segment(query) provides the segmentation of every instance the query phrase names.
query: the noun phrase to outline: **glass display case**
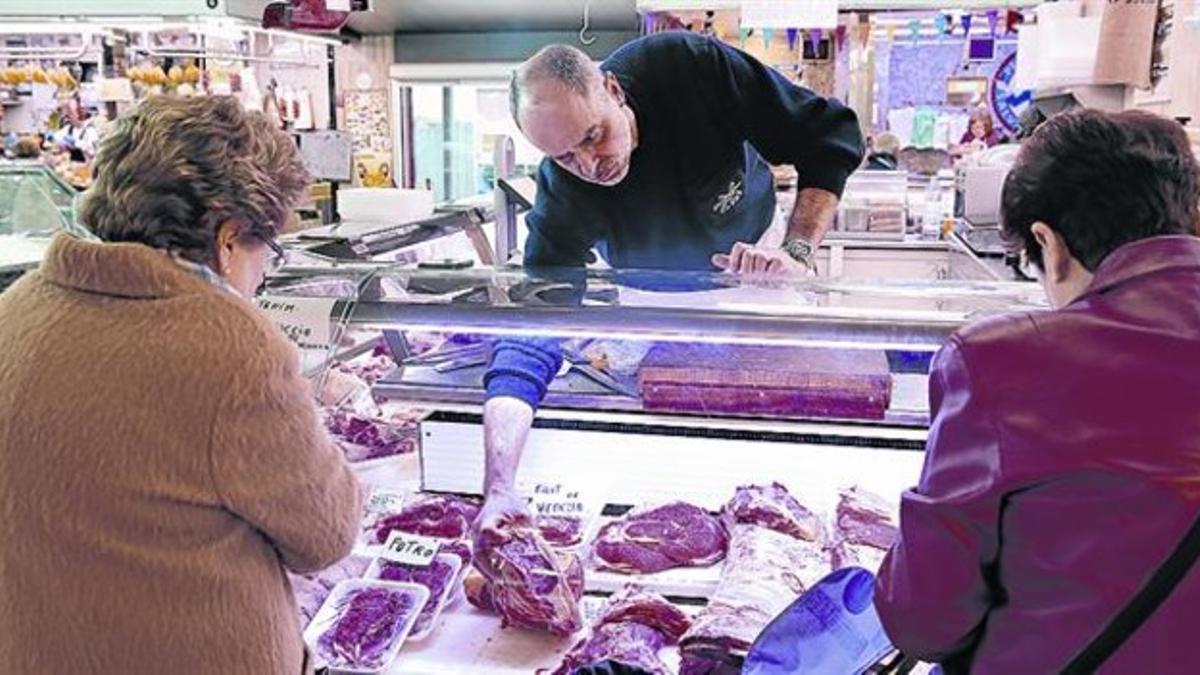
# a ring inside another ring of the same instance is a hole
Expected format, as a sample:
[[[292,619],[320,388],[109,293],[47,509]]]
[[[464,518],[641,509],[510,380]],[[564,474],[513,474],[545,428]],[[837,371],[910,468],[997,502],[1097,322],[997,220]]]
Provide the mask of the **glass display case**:
[[[19,235],[48,237],[56,230],[75,220],[75,198],[78,192],[48,167],[36,162],[2,162],[0,166],[0,235],[15,234]]]
[[[517,342],[562,355],[564,366],[549,388],[538,423],[554,419],[557,429],[577,422],[590,429],[610,415],[625,431],[645,427],[656,436],[694,434],[694,427],[737,429],[740,439],[797,439],[831,428],[860,439],[876,438],[883,429],[920,441],[928,423],[927,374],[931,357],[954,331],[974,320],[1013,309],[1036,309],[1045,302],[1037,285],[1016,282],[819,280],[749,283],[721,274],[666,272],[591,272],[574,276],[535,278],[518,271],[472,270],[448,271],[358,266],[353,269],[295,268],[271,281],[266,297],[321,298],[335,326],[328,334],[340,344],[331,352],[314,354],[318,366],[342,348],[342,361],[372,351],[376,376],[370,384],[373,397],[428,409],[477,427],[484,396],[483,379],[495,345]],[[474,471],[462,481],[435,487],[477,492]],[[427,452],[422,463],[427,472],[438,464]]]
[[[10,162],[0,161],[0,290],[4,289],[25,272],[38,264],[54,232],[74,223],[76,190],[67,184],[49,168],[35,162],[16,161]]]
[[[350,374],[368,384],[363,392],[331,395],[329,418],[336,437],[344,438],[341,407],[357,408],[363,399],[405,419],[409,454],[359,463],[359,474],[382,505],[394,491],[407,494],[399,499],[475,499],[483,489],[483,378],[495,349],[514,345],[561,354],[563,365],[535,417],[516,479],[518,492],[531,497],[548,488],[579,496],[582,546],[627,510],[681,501],[715,513],[744,485],[781,485],[835,533],[848,495],[881,495],[885,518],[894,518],[899,494],[918,479],[929,422],[927,391],[931,358],[952,333],[970,322],[1010,310],[1039,310],[1045,301],[1035,284],[954,280],[892,281],[828,279],[750,283],[727,275],[671,272],[583,272],[535,277],[516,270],[434,270],[359,265],[288,268],[265,289],[259,303],[308,308],[323,339],[311,347],[331,380]],[[555,668],[572,641],[500,627],[495,616],[466,607],[449,607],[432,638],[403,648],[388,673],[488,672],[515,673]],[[614,573],[588,559],[584,564],[585,605],[633,581],[698,612],[722,584],[722,564],[644,574]],[[805,584],[846,563],[831,548],[817,552]],[[883,551],[875,550],[857,564],[876,566]],[[673,664],[678,663],[678,649],[660,652]],[[402,433],[371,433],[370,438],[400,438]]]

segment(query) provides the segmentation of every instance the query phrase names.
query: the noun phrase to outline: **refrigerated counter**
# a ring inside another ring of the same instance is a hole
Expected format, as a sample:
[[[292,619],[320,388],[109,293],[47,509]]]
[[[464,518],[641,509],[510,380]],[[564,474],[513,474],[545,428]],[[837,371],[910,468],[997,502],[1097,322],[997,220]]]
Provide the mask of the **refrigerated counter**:
[[[1040,311],[1045,301],[1036,284],[989,281],[821,279],[754,284],[716,273],[596,272],[538,279],[516,271],[475,270],[451,271],[359,267],[353,270],[316,269],[275,280],[269,298],[313,303],[329,317],[330,355],[336,356],[346,334],[374,341],[370,356],[371,391],[378,402],[422,410],[415,454],[361,465],[358,474],[376,490],[479,495],[483,482],[482,379],[494,346],[513,340],[561,350],[565,362],[534,422],[517,479],[518,489],[530,495],[537,485],[556,485],[587,496],[599,513],[679,500],[716,512],[739,486],[779,483],[832,527],[840,496],[850,488],[880,495],[892,502],[919,477],[930,414],[926,397],[930,359],[948,337],[966,323],[1010,310]],[[497,618],[463,604],[448,608],[432,637],[405,646],[388,673],[486,672],[517,673],[555,667],[575,640],[501,627]],[[584,601],[593,605],[631,580],[698,611],[720,584],[721,566],[632,576],[587,569]],[[595,535],[599,515],[583,540]]]

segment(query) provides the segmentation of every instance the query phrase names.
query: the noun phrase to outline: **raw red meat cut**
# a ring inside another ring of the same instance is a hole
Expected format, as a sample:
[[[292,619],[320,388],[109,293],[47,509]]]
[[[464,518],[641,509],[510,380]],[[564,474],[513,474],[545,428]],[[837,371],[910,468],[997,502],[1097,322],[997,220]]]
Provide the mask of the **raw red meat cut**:
[[[438,557],[434,559],[428,567],[416,567],[393,562],[381,562],[378,578],[385,581],[416,583],[430,590],[430,595],[421,610],[412,630],[413,634],[420,634],[430,627],[445,597],[447,587],[457,579],[457,571],[453,566],[452,559]]]
[[[324,662],[335,668],[372,671],[384,668],[395,653],[396,643],[401,640],[409,618],[419,610],[418,603],[425,602],[424,590],[417,594],[407,588],[386,588],[377,586],[358,588],[347,592],[338,601],[336,608],[337,615],[333,622],[317,639],[315,654]]]
[[[492,596],[492,590],[491,585],[483,575],[477,571],[471,571],[463,580],[463,588],[465,597],[470,604],[483,611],[495,613],[496,609]]]
[[[355,462],[413,452],[417,448],[419,436],[418,416],[412,415],[394,415],[390,417],[361,415],[347,410],[332,411],[325,411],[325,424],[331,435],[345,454],[348,461]]]
[[[538,516],[536,520],[537,529],[543,538],[552,546],[562,548],[574,546],[580,543],[582,539],[582,520],[576,517],[566,516]]]
[[[671,675],[671,670],[659,659],[659,652],[663,647],[676,643],[689,626],[690,620],[680,610],[660,596],[643,590],[634,585],[629,585],[611,597],[588,638],[580,642],[569,652],[553,675],[571,675],[579,668],[606,661],[649,675]]]
[[[369,526],[375,543],[384,544],[393,530],[425,536],[449,539],[460,539],[468,535],[470,529],[480,510],[480,503],[476,500],[450,495],[423,495],[414,501],[406,502],[399,513],[382,515]]]
[[[779,482],[764,486],[744,486],[737,488],[735,495],[724,507],[723,514],[727,527],[731,528],[734,523],[753,523],[803,540],[819,542],[824,541],[824,528],[821,519],[801,504]]]
[[[855,566],[874,572],[878,571],[888,550],[896,538],[898,531],[894,518],[897,508],[877,495],[856,487],[841,491],[836,513],[836,542],[831,550],[833,569]]]
[[[721,675],[739,672],[746,653],[764,627],[805,590],[830,572],[829,559],[820,541],[811,541],[795,536],[806,530],[801,524],[807,511],[796,502],[783,486],[740,488],[724,511],[731,523],[729,551],[717,590],[680,641],[683,660],[682,675]],[[756,509],[739,508],[746,504],[747,494],[753,495]]]
[[[804,417],[866,419],[882,419],[891,403],[892,379],[884,352],[760,346],[659,343],[651,350],[642,363],[638,375],[644,406],[648,410]]]
[[[841,492],[837,509],[837,526],[841,539],[853,544],[869,546],[884,550],[890,549],[898,533],[894,515],[898,509],[894,506],[889,504],[881,497],[856,486]]]
[[[501,616],[502,625],[549,632],[559,636],[568,636],[580,629],[582,623],[579,602],[583,589],[583,570],[578,558],[572,553],[563,553],[561,559],[532,527],[516,526],[499,533],[485,532],[479,549],[475,551],[474,562],[490,587],[480,592],[477,600],[484,601]]]
[[[625,573],[651,573],[678,567],[700,567],[714,564],[724,558],[729,539],[724,526],[718,518],[694,505],[683,502],[672,502],[651,509],[635,510],[620,519],[607,524],[599,532],[593,544],[593,552],[598,568]]]

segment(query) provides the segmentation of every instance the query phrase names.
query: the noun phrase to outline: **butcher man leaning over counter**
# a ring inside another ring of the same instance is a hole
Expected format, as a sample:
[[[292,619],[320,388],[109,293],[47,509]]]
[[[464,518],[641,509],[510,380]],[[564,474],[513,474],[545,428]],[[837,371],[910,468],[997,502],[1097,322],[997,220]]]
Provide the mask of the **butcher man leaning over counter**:
[[[539,168],[537,201],[526,220],[529,229],[523,264],[532,270],[583,269],[593,248],[616,269],[722,270],[744,275],[803,276],[813,268],[813,251],[831,226],[846,179],[861,163],[864,144],[854,111],[793,84],[777,72],[744,53],[715,40],[679,31],[645,37],[624,46],[598,66],[573,46],[548,46],[518,68],[511,82],[511,108],[519,128],[546,157]],[[529,518],[525,501],[517,496],[513,481],[535,412],[562,363],[562,351],[554,340],[506,340],[495,345],[485,384],[486,503],[476,529],[498,535],[503,526]],[[799,189],[782,247],[759,245],[775,211],[774,183],[768,163],[796,165]]]

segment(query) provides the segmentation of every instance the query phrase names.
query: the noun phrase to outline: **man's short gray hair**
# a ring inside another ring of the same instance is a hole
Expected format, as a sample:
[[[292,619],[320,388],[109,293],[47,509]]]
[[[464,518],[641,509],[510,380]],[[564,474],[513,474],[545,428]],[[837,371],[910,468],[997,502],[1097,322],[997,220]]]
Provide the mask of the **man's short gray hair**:
[[[588,55],[577,48],[568,45],[554,44],[543,48],[514,71],[510,80],[510,111],[519,128],[519,113],[529,86],[533,83],[541,81],[552,81],[560,84],[570,91],[586,96],[589,92],[589,88],[598,71]]]
[[[294,142],[261,113],[246,111],[235,98],[227,96],[197,97],[158,96],[147,99],[116,121],[101,143],[94,165],[95,183],[83,197],[79,221],[100,238],[112,242],[135,242],[175,252],[192,261],[207,264],[215,253],[216,229],[229,220],[244,226],[243,234],[275,235],[284,224],[292,206],[307,189],[309,178]]]

